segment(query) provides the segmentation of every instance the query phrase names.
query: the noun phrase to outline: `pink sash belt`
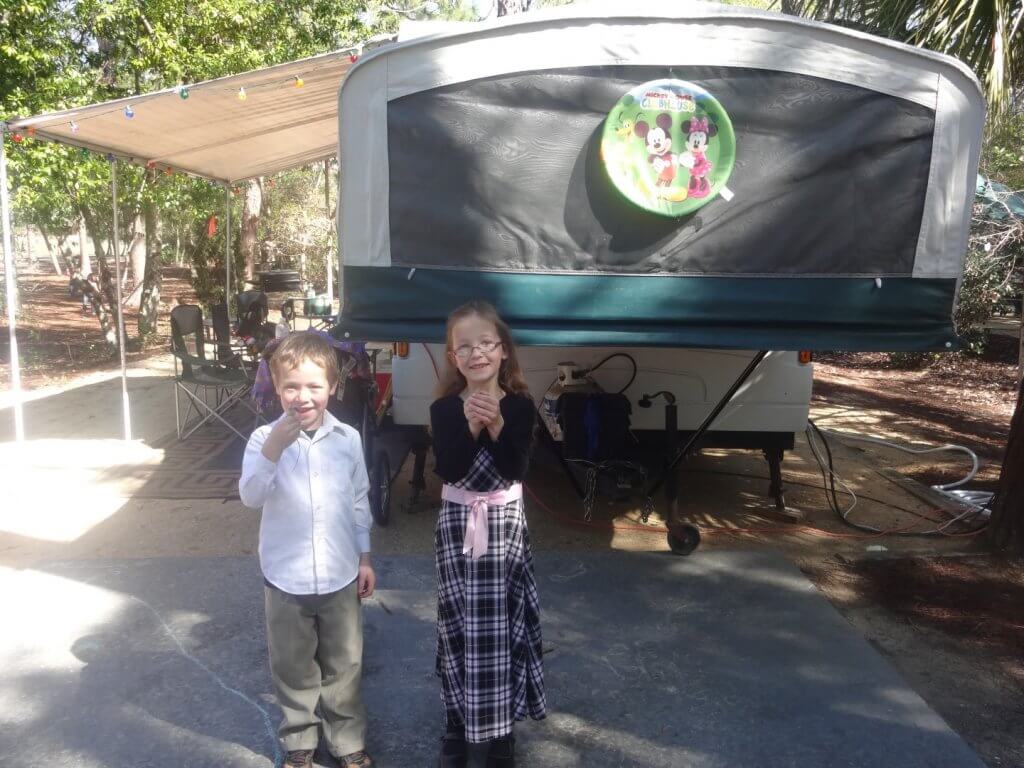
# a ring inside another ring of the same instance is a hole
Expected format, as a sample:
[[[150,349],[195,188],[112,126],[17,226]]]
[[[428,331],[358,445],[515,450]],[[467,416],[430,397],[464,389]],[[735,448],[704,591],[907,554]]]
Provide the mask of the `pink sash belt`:
[[[488,507],[507,504],[522,498],[522,484],[516,483],[507,489],[484,492],[472,491],[444,484],[442,490],[442,499],[457,504],[469,507],[464,536],[463,554],[470,554],[473,560],[480,559],[488,549]]]

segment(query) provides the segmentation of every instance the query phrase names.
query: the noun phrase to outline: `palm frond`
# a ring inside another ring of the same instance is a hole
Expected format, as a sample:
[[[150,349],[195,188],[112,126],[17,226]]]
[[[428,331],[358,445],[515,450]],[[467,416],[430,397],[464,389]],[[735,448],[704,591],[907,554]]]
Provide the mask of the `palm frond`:
[[[982,83],[992,116],[1001,119],[1023,105],[1015,104],[1015,95],[1024,90],[1024,0],[806,0],[802,7],[803,15],[820,20],[865,28],[877,34],[958,57],[974,70]]]

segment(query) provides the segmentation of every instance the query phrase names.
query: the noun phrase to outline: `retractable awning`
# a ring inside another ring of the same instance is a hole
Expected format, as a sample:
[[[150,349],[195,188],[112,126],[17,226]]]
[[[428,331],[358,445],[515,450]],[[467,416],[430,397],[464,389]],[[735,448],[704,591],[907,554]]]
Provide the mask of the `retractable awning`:
[[[20,397],[20,379],[13,296],[15,292],[3,134],[13,133],[87,149],[111,159],[115,239],[117,243],[117,164],[125,162],[185,173],[224,185],[297,167],[336,156],[338,144],[338,87],[363,50],[385,44],[390,38],[380,38],[359,46],[222,78],[51,113],[0,122],[0,184],[11,360],[11,387],[15,394],[16,439],[24,439]],[[131,430],[123,342],[121,346],[121,365],[125,439],[131,439]],[[226,226],[230,227],[230,191],[225,189]],[[226,291],[230,295],[230,253],[226,253]],[[124,327],[118,294],[118,329],[123,340]]]
[[[214,80],[97,104],[8,121],[9,130],[117,157],[124,161],[184,172],[224,184],[298,167],[337,155],[338,86],[363,49],[356,47]]]

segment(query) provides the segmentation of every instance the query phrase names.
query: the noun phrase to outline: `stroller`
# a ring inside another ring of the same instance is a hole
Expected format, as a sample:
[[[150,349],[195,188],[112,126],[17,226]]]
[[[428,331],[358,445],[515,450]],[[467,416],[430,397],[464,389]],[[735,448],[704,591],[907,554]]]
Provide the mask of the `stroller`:
[[[336,394],[329,402],[328,411],[342,422],[356,429],[360,434],[369,480],[369,498],[371,514],[378,525],[387,526],[390,521],[390,510],[392,471],[390,459],[379,440],[384,415],[389,407],[390,387],[381,395],[378,388],[376,367],[377,349],[367,350],[363,343],[337,341],[324,332],[304,331],[321,335],[335,350],[341,375]],[[269,422],[278,418],[282,413],[279,401],[275,393],[269,367],[273,354],[282,339],[272,339],[263,349],[252,392],[252,397],[259,411],[261,421]]]

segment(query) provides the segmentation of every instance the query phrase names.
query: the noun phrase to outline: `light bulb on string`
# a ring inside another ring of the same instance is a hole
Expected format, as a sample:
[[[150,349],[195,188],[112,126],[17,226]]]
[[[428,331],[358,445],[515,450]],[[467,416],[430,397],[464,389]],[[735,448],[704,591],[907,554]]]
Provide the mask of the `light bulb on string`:
[[[296,88],[303,88],[305,84],[303,78],[299,76],[294,76],[294,84]]]
[[[188,88],[182,85],[178,85],[176,89],[177,93],[182,100],[187,100],[190,94]]]
[[[135,113],[130,104],[124,108],[124,114],[125,118],[130,119],[134,118]]]
[[[27,135],[31,137],[35,135],[37,130],[35,126],[29,126],[27,129]]]
[[[244,102],[247,98],[247,94],[244,87],[240,87],[237,93],[237,99]]]
[[[77,134],[79,130],[79,126],[78,125],[75,121],[71,121],[70,124],[70,129],[73,134]]]
[[[350,62],[354,64],[358,59],[359,58],[357,54],[353,53],[354,54],[350,54],[349,58]]]
[[[12,133],[12,141],[19,144],[23,142],[24,138],[21,134],[17,133]]]

